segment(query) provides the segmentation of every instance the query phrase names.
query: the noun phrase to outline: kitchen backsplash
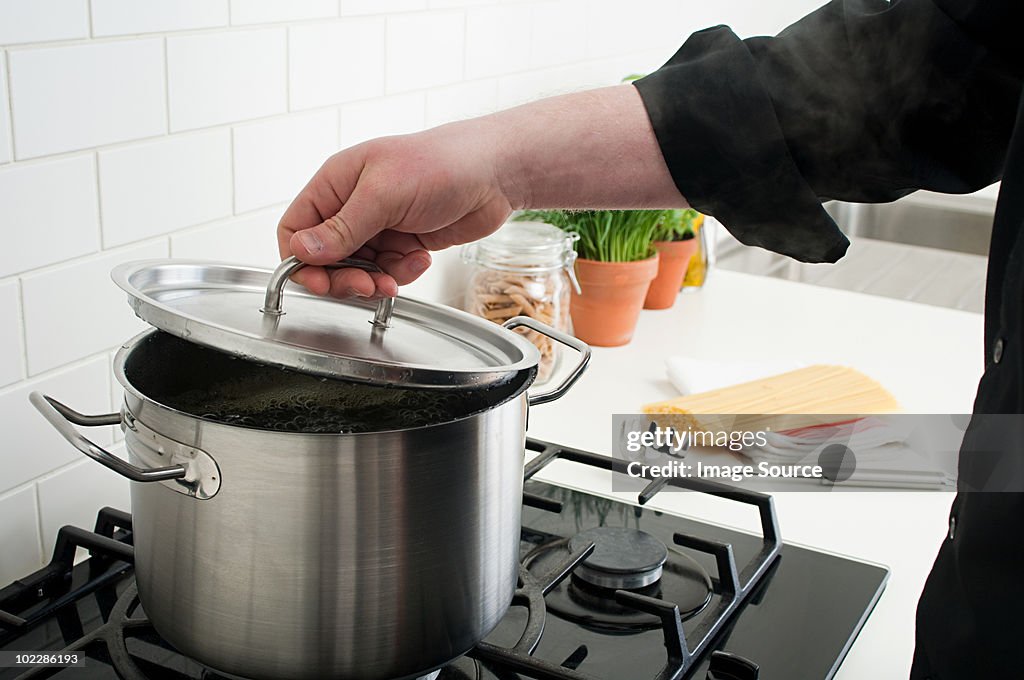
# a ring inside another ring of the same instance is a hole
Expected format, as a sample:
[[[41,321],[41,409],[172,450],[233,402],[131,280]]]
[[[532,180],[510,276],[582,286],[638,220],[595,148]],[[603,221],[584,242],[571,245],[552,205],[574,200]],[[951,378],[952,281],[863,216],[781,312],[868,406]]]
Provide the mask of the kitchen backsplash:
[[[278,260],[273,229],[287,202],[331,152],[372,137],[412,131],[509,106],[549,94],[615,83],[626,74],[652,70],[669,57],[689,32],[710,24],[729,23],[741,34],[772,33],[818,4],[817,0],[723,0],[713,3],[679,0],[148,0],[0,0],[0,222],[5,241],[0,251],[0,420],[4,441],[0,451],[0,586],[48,560],[57,529],[68,522],[88,527],[102,505],[129,509],[127,482],[72,450],[29,405],[28,393],[39,389],[88,414],[116,411],[121,395],[110,371],[114,347],[143,328],[108,277],[112,266],[126,260],[169,257],[201,258],[270,265]],[[409,293],[455,302],[460,265],[455,251],[438,254],[436,266]],[[123,454],[119,432],[109,426],[88,432],[93,441]]]

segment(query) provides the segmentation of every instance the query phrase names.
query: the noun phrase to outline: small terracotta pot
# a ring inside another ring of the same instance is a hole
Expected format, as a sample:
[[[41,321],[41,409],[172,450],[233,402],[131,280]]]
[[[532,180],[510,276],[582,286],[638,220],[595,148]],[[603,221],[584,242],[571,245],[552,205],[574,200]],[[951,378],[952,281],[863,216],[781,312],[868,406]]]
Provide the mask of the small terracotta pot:
[[[579,259],[575,263],[576,273],[583,294],[572,293],[570,309],[575,335],[588,344],[598,346],[618,346],[626,344],[631,340],[648,288],[658,271],[658,254],[646,260],[631,262],[603,262]]]
[[[698,243],[696,237],[680,241],[663,241],[655,242],[654,246],[659,254],[658,274],[650,286],[643,307],[647,309],[666,309],[672,307],[678,294],[688,266],[692,257],[697,251]]]

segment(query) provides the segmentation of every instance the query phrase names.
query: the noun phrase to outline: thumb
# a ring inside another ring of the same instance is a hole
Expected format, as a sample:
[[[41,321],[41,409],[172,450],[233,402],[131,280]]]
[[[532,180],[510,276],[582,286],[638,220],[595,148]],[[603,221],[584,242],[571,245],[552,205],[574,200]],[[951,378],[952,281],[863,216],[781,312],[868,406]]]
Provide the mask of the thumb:
[[[380,209],[376,207],[380,203],[364,199],[358,188],[336,214],[315,227],[295,232],[290,239],[291,252],[299,259],[309,264],[318,265],[328,264],[350,256],[358,250],[371,238],[386,227],[384,217]]]

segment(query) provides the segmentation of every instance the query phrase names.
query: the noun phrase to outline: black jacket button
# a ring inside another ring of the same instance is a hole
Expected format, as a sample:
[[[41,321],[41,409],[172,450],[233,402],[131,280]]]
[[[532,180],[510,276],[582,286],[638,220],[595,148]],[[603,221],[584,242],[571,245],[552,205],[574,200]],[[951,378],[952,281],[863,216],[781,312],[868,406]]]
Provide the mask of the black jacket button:
[[[993,348],[992,359],[994,363],[998,364],[1001,360],[1003,355],[1004,347],[1004,342],[1002,338],[996,340]]]

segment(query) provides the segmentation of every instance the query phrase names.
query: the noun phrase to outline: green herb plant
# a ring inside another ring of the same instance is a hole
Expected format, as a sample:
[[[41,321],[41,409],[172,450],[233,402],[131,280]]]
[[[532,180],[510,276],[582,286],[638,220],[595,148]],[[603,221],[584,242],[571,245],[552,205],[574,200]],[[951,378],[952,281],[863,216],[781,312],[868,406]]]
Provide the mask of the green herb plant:
[[[674,209],[662,211],[664,216],[656,228],[653,241],[681,241],[694,238],[693,223],[700,214],[694,209]]]
[[[656,230],[666,211],[650,210],[527,210],[514,217],[515,221],[538,221],[550,224],[570,233],[578,234],[579,239],[575,244],[577,254],[584,259],[606,262],[627,262],[643,260],[654,255],[653,243]]]

